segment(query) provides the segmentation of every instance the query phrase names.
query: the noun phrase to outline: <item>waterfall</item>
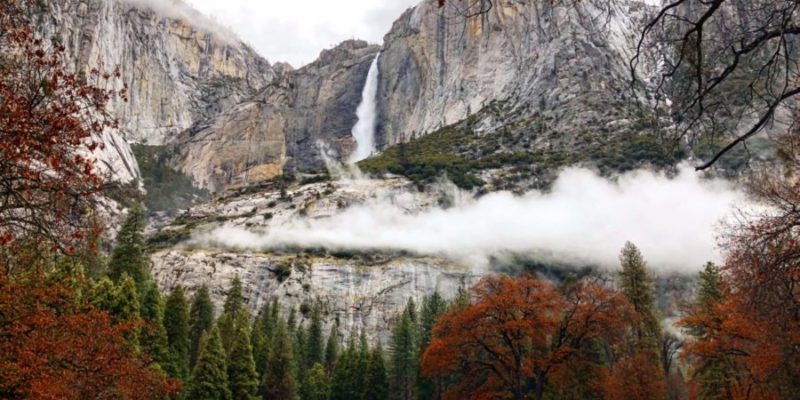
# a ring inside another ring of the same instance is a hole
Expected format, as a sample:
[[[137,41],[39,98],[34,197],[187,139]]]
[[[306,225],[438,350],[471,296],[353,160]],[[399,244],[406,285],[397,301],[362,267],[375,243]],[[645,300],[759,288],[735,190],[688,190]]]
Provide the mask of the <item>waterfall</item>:
[[[378,64],[380,53],[378,53],[372,63],[370,67],[365,85],[362,92],[362,98],[361,102],[357,108],[356,113],[358,120],[356,124],[352,129],[352,135],[356,141],[357,145],[355,150],[350,156],[349,163],[352,164],[367,158],[376,150],[375,145],[376,103],[379,73]]]

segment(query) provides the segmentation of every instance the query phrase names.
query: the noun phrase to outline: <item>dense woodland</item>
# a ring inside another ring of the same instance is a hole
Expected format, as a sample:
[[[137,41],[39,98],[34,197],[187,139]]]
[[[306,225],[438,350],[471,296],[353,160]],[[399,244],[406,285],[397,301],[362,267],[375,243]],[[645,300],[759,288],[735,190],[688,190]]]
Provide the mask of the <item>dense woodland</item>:
[[[404,311],[395,316],[390,341],[370,344],[364,331],[346,334],[320,302],[300,311],[283,308],[277,298],[251,314],[238,277],[227,291],[221,312],[217,313],[205,286],[189,297],[180,286],[163,295],[150,276],[144,230],[146,215],[141,207],[131,207],[108,256],[102,249],[104,176],[84,154],[101,146],[96,134],[117,125],[104,111],[110,98],[125,98],[126,88],[114,80],[119,73],[95,70],[88,76],[70,74],[63,66],[63,47],[36,39],[17,0],[0,0],[0,246],[0,399],[263,399],[267,400],[384,399],[795,399],[800,391],[800,210],[800,131],[792,129],[780,140],[778,165],[742,180],[753,196],[771,208],[756,214],[743,214],[737,223],[720,229],[725,258],[723,265],[706,264],[699,274],[695,299],[682,305],[682,317],[675,326],[665,326],[655,305],[653,274],[639,250],[629,242],[620,252],[620,268],[611,281],[599,275],[553,282],[526,275],[488,277],[449,300],[434,293],[417,304],[410,298]]]

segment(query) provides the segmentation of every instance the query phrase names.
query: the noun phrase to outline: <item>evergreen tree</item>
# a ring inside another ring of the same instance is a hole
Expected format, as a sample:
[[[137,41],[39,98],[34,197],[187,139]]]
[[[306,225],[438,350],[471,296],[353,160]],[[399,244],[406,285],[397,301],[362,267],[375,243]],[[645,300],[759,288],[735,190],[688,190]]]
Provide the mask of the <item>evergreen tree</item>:
[[[186,380],[189,374],[190,341],[189,332],[189,315],[188,306],[184,291],[181,286],[176,286],[168,297],[166,302],[164,324],[167,335],[170,360],[165,369],[171,376]]]
[[[346,400],[361,399],[358,395],[353,394],[358,392],[357,359],[357,353],[354,339],[351,335],[348,345],[338,358],[334,366],[330,399],[333,400]]]
[[[655,294],[654,283],[647,270],[646,264],[638,248],[628,241],[623,248],[620,255],[621,270],[619,274],[619,283],[622,293],[626,296],[642,319],[642,323],[635,326],[635,331],[640,346],[657,348],[661,330],[654,306]]]
[[[107,312],[111,317],[112,321],[116,324],[131,322],[138,322],[140,318],[139,302],[137,290],[134,281],[126,274],[124,273],[119,284],[115,284],[107,277],[102,278],[93,286],[92,293],[92,304],[96,307]],[[138,349],[139,344],[138,329],[133,329],[125,334],[129,343],[133,349]]]
[[[169,359],[167,336],[164,324],[165,305],[159,290],[155,284],[150,282],[146,287],[143,297],[141,312],[142,319],[144,320],[145,324],[142,330],[140,342],[143,350],[146,354],[150,355],[153,361],[161,367],[165,366]]]
[[[92,288],[91,299],[92,305],[101,310],[108,312],[113,318],[113,312],[116,306],[118,296],[117,291],[117,286],[107,277],[103,277],[99,281],[95,282]]]
[[[295,331],[296,329],[297,324],[296,317],[296,312],[294,308],[292,308],[287,319],[287,329],[290,333]]]
[[[324,363],[324,346],[322,334],[321,307],[317,301],[313,309],[308,329],[308,339],[306,361],[306,367],[310,369],[315,363]]]
[[[140,320],[140,313],[139,292],[133,278],[124,273],[120,281],[115,307],[112,314],[118,322],[129,322],[138,323]],[[125,334],[130,346],[138,351],[139,347],[139,328],[135,327]]]
[[[388,398],[388,380],[384,357],[382,348],[379,344],[374,350],[370,352],[366,370],[365,385],[365,392],[362,400],[382,400]]]
[[[331,327],[326,344],[324,357],[325,367],[329,374],[333,374],[334,366],[337,360],[339,350],[338,349],[338,322],[334,322],[334,323]]]
[[[225,357],[225,353],[222,347],[219,331],[215,326],[209,331],[205,332],[202,337],[200,343],[200,350],[196,364],[192,373],[192,378],[188,388],[188,398],[194,400],[237,400],[238,398],[232,396],[228,383],[228,378]]]
[[[193,298],[190,309],[190,337],[191,341],[190,348],[190,366],[194,367],[199,351],[199,345],[200,339],[204,333],[210,330],[214,324],[214,310],[208,288],[205,284],[198,289]]]
[[[433,328],[437,320],[446,309],[448,305],[438,292],[434,292],[431,296],[426,297],[422,305],[420,321],[420,337],[419,342],[420,352],[424,351],[430,342],[432,334]]]
[[[431,341],[433,328],[437,320],[446,309],[447,305],[443,298],[439,294],[438,292],[434,292],[431,296],[426,297],[423,301],[420,318],[418,360]],[[417,382],[419,398],[424,399],[431,399],[435,398],[438,391],[435,380],[427,379],[418,374]]]
[[[274,324],[272,318],[272,306],[277,307],[277,303],[273,302],[264,304],[258,314],[253,324],[251,339],[253,347],[253,354],[258,375],[262,377],[269,355],[270,345],[272,338],[271,336]]]
[[[259,381],[253,357],[250,334],[249,317],[247,312],[244,308],[240,308],[237,312],[234,325],[235,329],[232,340],[230,354],[228,360],[228,371],[229,387],[234,399],[239,400],[250,400],[255,399],[258,388]]]
[[[295,362],[293,358],[293,353],[292,344],[286,324],[282,320],[275,328],[273,342],[271,346],[270,358],[267,364],[261,386],[261,393],[265,400],[296,400],[298,397],[298,386],[295,374],[296,368]]]
[[[237,276],[231,281],[231,286],[227,294],[225,302],[223,308],[223,313],[235,316],[239,309],[244,308],[244,301],[242,285],[241,279]]]
[[[697,366],[693,372],[693,377],[698,386],[697,395],[697,400],[721,400],[727,398],[726,391],[731,384],[726,377],[734,375],[727,369],[728,361],[723,358],[710,358],[699,361]],[[699,287],[694,312],[698,314],[708,314],[715,307],[724,300],[724,295],[721,282],[720,269],[713,264],[709,262],[699,274]],[[697,326],[689,326],[688,332],[695,337],[701,338],[706,334],[705,330]]]
[[[704,267],[703,271],[699,272],[699,288],[697,298],[699,305],[707,309],[716,304],[722,301],[724,296],[722,291],[720,270],[714,263],[708,262]]]
[[[226,352],[230,353],[232,341],[235,334],[236,328],[235,323],[236,315],[239,310],[244,308],[244,300],[242,292],[242,286],[241,281],[237,275],[232,282],[225,301],[222,314],[217,321],[220,331],[222,342]]]
[[[304,374],[306,370],[307,360],[307,344],[306,331],[302,325],[298,325],[295,330],[293,347],[294,351],[294,358],[297,368],[297,375],[298,381],[302,382],[304,379]]]
[[[130,211],[117,236],[117,245],[114,250],[109,265],[109,275],[115,282],[119,282],[124,274],[131,276],[136,284],[139,293],[143,293],[145,285],[150,279],[149,270],[149,265],[143,233],[146,222],[146,216],[144,210],[139,206],[134,206]]]
[[[416,336],[413,318],[415,314],[413,301],[409,301],[408,305],[401,315],[392,333],[392,346],[391,367],[390,384],[392,388],[392,394],[394,398],[402,400],[412,400],[415,396],[415,390],[417,374],[417,353],[415,340]]]
[[[319,363],[315,363],[306,375],[306,378],[302,387],[301,398],[304,400],[328,400],[330,389],[330,383],[324,366]]]

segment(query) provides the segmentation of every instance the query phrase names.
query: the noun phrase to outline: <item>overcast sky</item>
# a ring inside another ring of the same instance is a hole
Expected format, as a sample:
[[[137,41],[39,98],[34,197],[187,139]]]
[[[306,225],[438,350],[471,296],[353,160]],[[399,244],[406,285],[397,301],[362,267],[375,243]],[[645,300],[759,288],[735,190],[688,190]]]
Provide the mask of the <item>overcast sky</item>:
[[[354,38],[363,39],[373,43],[381,43],[384,34],[390,29],[391,25],[407,8],[417,4],[419,0],[186,0],[193,6],[205,14],[214,18],[220,23],[236,32],[243,40],[253,46],[271,62],[285,61],[297,68],[316,59],[322,49],[329,48],[345,40]]]

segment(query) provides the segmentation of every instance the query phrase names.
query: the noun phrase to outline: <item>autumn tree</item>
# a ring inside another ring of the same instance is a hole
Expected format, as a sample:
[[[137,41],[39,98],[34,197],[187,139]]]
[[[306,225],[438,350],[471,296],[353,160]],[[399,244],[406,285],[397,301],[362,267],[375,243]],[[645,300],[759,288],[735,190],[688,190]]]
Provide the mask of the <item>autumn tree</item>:
[[[800,390],[800,304],[800,264],[798,260],[800,249],[797,239],[800,204],[800,132],[796,132],[782,139],[780,153],[783,163],[771,169],[755,173],[748,186],[753,196],[768,207],[758,213],[743,214],[737,223],[728,228],[722,240],[728,256],[719,272],[708,268],[701,277],[703,286],[697,301],[681,322],[693,336],[685,347],[685,357],[691,362],[698,384],[706,380],[705,391],[711,399],[715,396],[737,399],[782,399],[794,397]],[[711,376],[702,376],[703,369],[712,369]]]
[[[456,382],[445,390],[444,398],[481,398],[542,399],[549,390],[567,384],[555,378],[565,376],[575,364],[594,362],[597,369],[605,368],[604,364],[587,357],[586,347],[599,342],[611,344],[628,329],[626,321],[634,317],[633,309],[625,297],[602,287],[586,283],[576,284],[567,294],[562,294],[546,283],[527,277],[487,277],[473,288],[470,304],[454,308],[442,316],[434,328],[432,341],[423,354],[422,369],[424,377],[457,376]]]
[[[55,281],[39,273],[13,279],[4,274],[0,274],[0,370],[0,397],[10,399],[71,399],[104,398],[152,400],[163,398],[174,391],[175,386],[161,373],[149,366],[146,359],[133,353],[126,337],[134,326],[128,323],[115,324],[107,313],[91,306],[84,298],[77,297],[73,288],[62,285],[62,277]]]
[[[45,251],[53,250],[62,254],[74,254],[78,249],[95,245],[100,223],[94,210],[95,203],[103,189],[103,179],[95,168],[92,152],[104,145],[100,137],[105,130],[116,128],[117,122],[105,113],[106,104],[114,97],[125,98],[125,89],[115,91],[112,87],[120,73],[107,74],[95,69],[83,77],[67,71],[63,44],[36,37],[27,16],[27,1],[9,0],[2,3],[0,13],[0,91],[0,189],[3,201],[0,210],[0,253],[6,273],[26,265],[26,261],[17,259],[19,246],[36,246]]]

